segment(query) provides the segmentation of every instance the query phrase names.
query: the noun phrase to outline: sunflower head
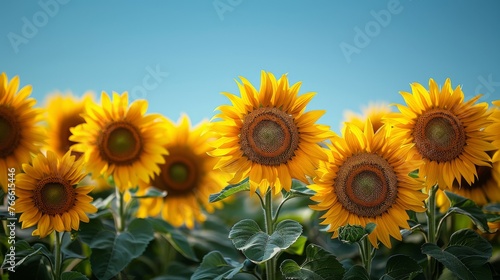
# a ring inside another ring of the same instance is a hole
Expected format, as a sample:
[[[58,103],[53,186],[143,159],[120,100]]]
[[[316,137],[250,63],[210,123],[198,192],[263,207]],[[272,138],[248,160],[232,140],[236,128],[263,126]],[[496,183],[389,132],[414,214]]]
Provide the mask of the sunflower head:
[[[146,100],[137,100],[128,105],[128,93],[119,94],[114,92],[112,101],[107,93],[103,92],[101,96],[101,104],[88,103],[83,115],[85,122],[71,129],[70,141],[77,143],[72,146],[72,150],[83,154],[89,172],[96,176],[102,175],[106,178],[112,176],[118,188],[123,192],[129,187],[134,187],[138,185],[139,179],[147,183],[153,175],[159,173],[159,164],[164,163],[163,155],[168,154],[164,146],[166,141],[164,117],[158,114],[151,114],[145,115],[148,104]]]
[[[392,108],[388,104],[384,103],[373,103],[362,109],[362,114],[358,114],[354,112],[350,111],[346,111],[344,114],[344,119],[348,122],[355,125],[361,129],[364,129],[366,121],[369,119],[372,125],[375,132],[384,124],[384,120],[387,115],[392,112]]]
[[[480,95],[464,102],[464,95],[460,87],[452,88],[450,80],[448,78],[440,90],[435,81],[431,79],[429,83],[429,91],[417,82],[411,85],[412,93],[402,92],[401,93],[407,105],[397,105],[400,113],[390,116],[394,125],[393,136],[403,141],[413,142],[417,157],[423,159],[424,163],[419,169],[421,176],[425,177],[429,187],[438,184],[440,188],[451,188],[455,180],[461,184],[463,178],[467,183],[472,184],[477,174],[475,166],[490,166],[491,159],[487,152],[494,148],[486,139],[484,129],[489,125],[487,103],[476,103]]]
[[[33,158],[32,164],[23,164],[23,173],[17,175],[16,187],[16,194],[18,197],[16,201],[16,212],[22,213],[19,219],[22,224],[22,228],[25,228],[37,225],[37,229],[33,230],[33,235],[39,235],[41,239],[55,230],[59,232],[75,230],[78,230],[80,221],[86,222],[90,221],[86,213],[94,213],[98,210],[91,204],[92,198],[87,195],[93,188],[92,186],[77,186],[86,175],[83,169],[83,159],[77,160],[68,151],[63,157],[59,157],[51,151],[47,151],[47,156],[39,154]]]
[[[189,118],[184,114],[176,124],[167,119],[168,142],[164,146],[170,153],[164,156],[164,163],[160,165],[160,173],[154,176],[150,183],[141,182],[141,191],[144,192],[147,187],[152,186],[167,192],[167,196],[163,198],[145,198],[139,200],[140,204],[138,215],[141,217],[161,215],[163,219],[175,226],[185,225],[189,228],[193,228],[195,222],[203,222],[206,218],[204,212],[212,213],[215,209],[223,207],[222,202],[209,203],[209,196],[222,190],[229,178],[227,174],[214,169],[217,160],[206,153],[211,149],[209,143],[214,140],[213,135],[208,129],[208,122],[204,121],[195,127],[191,127]]]
[[[419,212],[424,211],[424,202],[426,195],[422,193],[423,183],[420,179],[413,178],[408,175],[421,164],[421,160],[415,159],[411,151],[412,144],[404,144],[391,138],[386,138],[386,127],[382,126],[375,134],[373,130],[373,126],[369,119],[362,130],[352,123],[347,123],[342,136],[332,139],[332,145],[328,145],[331,161],[321,164],[313,184],[309,186],[316,193],[311,199],[318,203],[310,206],[313,210],[324,211],[321,224],[330,226],[328,231],[333,232],[333,238],[338,237],[338,229],[347,225],[359,225],[364,228],[370,223],[375,223],[376,227],[368,237],[374,246],[378,248],[378,241],[391,248],[390,236],[401,240],[400,228],[409,229],[407,210]]]
[[[277,194],[281,189],[290,190],[292,178],[308,182],[308,176],[313,176],[320,159],[326,159],[326,154],[320,146],[321,142],[334,135],[327,126],[314,124],[323,115],[324,111],[313,111],[305,112],[306,105],[316,93],[308,93],[298,96],[300,82],[290,86],[286,74],[277,79],[271,74],[263,71],[261,75],[261,87],[257,91],[250,82],[241,76],[241,83],[237,82],[240,91],[241,97],[228,93],[222,93],[230,99],[232,105],[223,105],[216,108],[221,112],[213,118],[219,121],[213,122],[211,129],[219,135],[219,139],[214,142],[214,150],[209,154],[218,158],[217,168],[235,175],[229,183],[238,183],[244,178],[249,177],[251,192],[258,190],[263,194],[270,188]]]
[[[79,99],[70,93],[64,95],[60,93],[56,93],[48,97],[46,106],[48,138],[47,145],[47,149],[52,150],[59,156],[63,156],[71,147],[75,142],[69,140],[71,133],[70,128],[74,127],[85,122],[83,115],[86,104],[93,102],[93,94],[89,92]],[[72,152],[75,156],[79,157],[82,153]]]
[[[31,153],[37,153],[45,140],[45,132],[39,124],[43,115],[41,109],[37,109],[33,108],[37,100],[29,97],[31,93],[32,89],[30,85],[24,87],[19,90],[20,79],[17,75],[9,81],[5,73],[0,74],[0,170],[6,170],[10,168],[20,169],[22,163],[28,163],[31,159]],[[0,184],[5,192],[8,185],[7,176],[0,176]]]

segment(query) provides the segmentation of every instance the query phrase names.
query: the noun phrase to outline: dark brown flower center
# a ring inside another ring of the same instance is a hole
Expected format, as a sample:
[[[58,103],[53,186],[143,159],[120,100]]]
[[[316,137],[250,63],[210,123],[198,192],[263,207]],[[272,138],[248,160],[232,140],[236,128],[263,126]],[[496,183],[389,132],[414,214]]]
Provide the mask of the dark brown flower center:
[[[76,199],[76,193],[74,188],[68,181],[56,176],[48,177],[38,181],[37,186],[34,192],[34,205],[44,214],[53,215],[65,213],[73,207]]]
[[[11,109],[0,105],[0,158],[5,158],[11,155],[16,149],[19,145],[21,138],[21,129],[19,124],[15,112]]]
[[[181,148],[169,147],[169,155],[165,156],[165,163],[160,166],[161,171],[159,176],[155,176],[152,183],[154,187],[167,191],[167,196],[179,196],[191,192],[198,187],[201,181],[203,159],[195,155],[189,150]]]
[[[243,153],[252,161],[264,165],[279,165],[288,161],[294,156],[294,152],[298,148],[299,140],[299,133],[296,125],[292,117],[284,112],[276,108],[261,107],[251,112],[245,117],[241,132],[240,140]]]
[[[70,128],[74,127],[85,122],[84,118],[78,114],[74,114],[63,119],[60,124],[60,128],[59,132],[60,134],[59,145],[60,146],[56,147],[61,154],[65,154],[70,148],[73,144],[77,143],[68,139],[72,134]],[[76,155],[75,156],[77,160],[83,153],[72,151],[72,155]]]
[[[397,176],[392,167],[385,159],[376,154],[366,153],[360,153],[347,158],[344,163],[340,166],[334,183],[335,187],[335,192],[341,205],[350,212],[359,216],[374,217],[386,212],[395,202],[397,197]]]
[[[419,116],[415,124],[413,132],[413,136],[415,140],[416,147],[422,156],[432,161],[443,162],[450,161],[458,157],[463,151],[466,144],[466,135],[464,127],[458,118],[449,111],[441,109],[435,109],[424,112],[421,116]]]
[[[125,121],[117,121],[109,124],[101,133],[98,140],[98,144],[101,156],[104,160],[110,163],[120,165],[126,165],[131,164],[139,159],[143,149],[141,134],[137,127]]]

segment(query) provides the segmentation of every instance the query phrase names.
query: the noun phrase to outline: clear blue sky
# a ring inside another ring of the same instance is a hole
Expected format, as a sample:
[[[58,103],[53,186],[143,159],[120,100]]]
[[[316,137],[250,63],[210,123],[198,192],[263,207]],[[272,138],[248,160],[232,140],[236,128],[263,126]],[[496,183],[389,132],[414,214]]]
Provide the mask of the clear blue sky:
[[[6,72],[9,77],[20,75],[22,85],[33,84],[33,96],[42,104],[46,95],[54,91],[71,91],[79,96],[89,89],[95,92],[129,91],[133,97],[145,97],[149,102],[149,112],[157,112],[175,120],[184,112],[188,114],[194,123],[211,118],[216,107],[229,102],[220,92],[238,93],[234,79],[242,75],[259,87],[261,70],[271,71],[278,76],[286,72],[291,82],[303,81],[301,92],[317,92],[307,109],[326,109],[326,113],[320,121],[338,131],[345,110],[358,111],[369,103],[381,101],[403,103],[399,91],[409,91],[411,82],[428,83],[429,77],[441,84],[450,76],[453,85],[462,85],[467,99],[479,92],[485,94],[484,102],[500,98],[500,1],[410,1],[332,1],[328,0],[306,1],[207,0],[187,1],[83,1],[54,0],[26,1],[3,0],[0,4],[0,72]]]

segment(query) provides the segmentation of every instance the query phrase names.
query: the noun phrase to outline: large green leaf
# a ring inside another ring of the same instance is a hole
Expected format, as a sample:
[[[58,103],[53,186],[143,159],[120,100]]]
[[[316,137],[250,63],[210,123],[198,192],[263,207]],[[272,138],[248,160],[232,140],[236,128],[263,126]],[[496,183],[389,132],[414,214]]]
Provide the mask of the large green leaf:
[[[436,259],[444,265],[448,269],[459,279],[491,279],[491,272],[488,266],[487,262],[491,256],[492,252],[492,247],[485,239],[475,232],[469,229],[464,229],[456,232],[451,236],[448,247],[443,250],[434,244],[427,243],[422,246],[422,252]]]
[[[285,250],[286,252],[290,254],[301,255],[303,254],[307,240],[308,240],[306,236],[302,236],[302,234],[290,247]]]
[[[236,193],[243,191],[249,191],[250,189],[249,179],[247,178],[241,182],[237,184],[231,185],[226,186],[223,190],[218,193],[214,194],[209,195],[209,202],[214,202],[222,200]]]
[[[91,264],[94,275],[99,279],[109,279],[116,275],[121,271],[134,259],[140,256],[144,251],[149,243],[153,238],[154,233],[152,225],[144,219],[134,219],[129,225],[126,231],[119,233],[118,235],[114,232],[103,230],[96,234],[90,245],[92,252],[90,259]]]
[[[456,255],[465,263],[469,266],[481,266],[487,263],[490,258],[492,254],[492,245],[488,241],[483,238],[477,233],[469,229],[463,229],[454,233],[451,237],[448,246],[445,250],[452,253]]]
[[[394,255],[390,257],[387,261],[386,268],[386,273],[379,279],[384,280],[396,280],[394,279],[401,280],[408,279],[410,280],[415,278],[419,274],[423,272],[422,267],[413,259],[405,255]]]
[[[290,247],[298,238],[302,232],[302,227],[298,222],[291,220],[284,220],[277,224],[276,229],[270,237],[267,233],[263,232],[255,221],[249,219],[245,219],[235,224],[229,233],[229,237],[237,249],[242,250],[243,253],[247,258],[256,263],[261,263],[267,261],[280,252]]]
[[[155,218],[148,218],[148,221],[153,225],[154,231],[163,233],[168,242],[175,248],[177,252],[178,252],[187,258],[192,259],[190,260],[199,261],[195,254],[186,237],[181,231],[163,220]]]
[[[343,280],[370,280],[370,278],[365,268],[359,265],[354,265],[348,270],[347,270],[342,279]]]
[[[336,279],[342,279],[345,271],[341,264],[338,261],[335,256],[317,245],[311,244],[306,248],[306,259],[303,264],[299,266],[295,261],[288,259],[282,262],[280,269],[285,279],[296,279],[304,280],[308,279],[313,280]]]
[[[444,191],[446,195],[450,201],[450,207],[447,212],[447,215],[452,213],[456,213],[465,215],[471,219],[471,220],[481,231],[486,232],[488,231],[487,218],[485,214],[479,206],[473,201],[456,194],[448,191]]]
[[[202,262],[191,277],[192,280],[216,280],[229,279],[233,278],[236,274],[240,272],[244,266],[244,265],[227,258],[224,258],[220,252],[216,251],[212,251],[203,257]]]

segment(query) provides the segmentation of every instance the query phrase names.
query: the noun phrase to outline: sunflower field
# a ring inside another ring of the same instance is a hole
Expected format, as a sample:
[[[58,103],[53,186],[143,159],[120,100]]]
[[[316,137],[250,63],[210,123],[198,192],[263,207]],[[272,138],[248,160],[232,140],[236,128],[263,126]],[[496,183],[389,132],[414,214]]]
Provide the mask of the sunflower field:
[[[222,92],[228,102],[217,107],[211,120],[192,125],[188,114],[172,120],[161,114],[149,113],[147,99],[129,100],[128,93],[102,92],[99,98],[90,93],[79,97],[68,94],[52,94],[46,106],[40,106],[31,95],[31,85],[20,87],[20,77],[2,73],[0,77],[0,150],[1,220],[1,279],[48,279],[65,280],[96,279],[211,279],[315,279],[500,279],[500,152],[500,100],[484,103],[479,95],[466,99],[460,86],[453,87],[450,79],[442,81],[429,80],[428,86],[413,82],[409,91],[401,91],[401,102],[393,105],[373,105],[360,114],[348,114],[339,135],[318,121],[325,111],[305,108],[317,93],[301,91],[301,83],[262,70],[260,80],[251,82],[241,76],[236,82],[240,93]]]

